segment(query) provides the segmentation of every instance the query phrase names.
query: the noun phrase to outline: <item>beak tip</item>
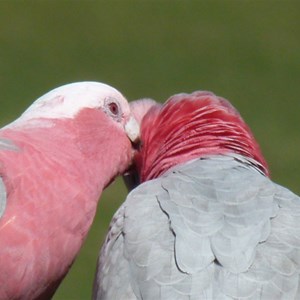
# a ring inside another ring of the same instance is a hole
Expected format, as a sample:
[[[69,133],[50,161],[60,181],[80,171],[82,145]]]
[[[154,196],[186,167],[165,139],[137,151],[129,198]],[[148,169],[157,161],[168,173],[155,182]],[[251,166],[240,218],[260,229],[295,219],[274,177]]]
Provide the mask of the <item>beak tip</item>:
[[[130,117],[130,118],[126,124],[125,125],[125,130],[130,140],[134,143],[138,141],[140,136],[140,128],[138,123],[135,119],[134,117]]]

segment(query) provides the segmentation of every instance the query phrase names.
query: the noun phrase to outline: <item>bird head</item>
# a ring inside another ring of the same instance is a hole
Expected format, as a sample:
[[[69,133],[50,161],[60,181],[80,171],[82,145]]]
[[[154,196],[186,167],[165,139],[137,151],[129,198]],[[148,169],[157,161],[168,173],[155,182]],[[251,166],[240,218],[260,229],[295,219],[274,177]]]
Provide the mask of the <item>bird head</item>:
[[[268,168],[258,145],[250,129],[244,121],[237,110],[225,99],[217,96],[210,92],[202,91],[197,91],[190,94],[181,93],[170,97],[163,105],[157,104],[146,108],[141,121],[141,146],[135,157],[135,166],[139,179],[135,179],[135,184],[139,182],[155,178],[161,175],[173,166],[186,162],[193,159],[212,155],[227,154],[238,154],[250,159],[261,172],[268,175]],[[133,112],[146,106],[142,103],[137,102],[136,104],[132,104]]]
[[[53,157],[69,157],[68,159],[85,165],[85,170],[89,177],[98,178],[99,182],[105,187],[119,174],[123,173],[131,163],[134,153],[133,143],[139,139],[139,126],[132,114],[128,103],[124,96],[116,89],[106,84],[95,82],[77,82],[58,87],[39,98],[17,119],[3,128],[6,131],[18,132],[19,146],[23,143],[29,144],[43,152],[47,153]]]
[[[16,121],[8,125],[8,127],[31,126],[45,126],[45,120],[75,118],[83,110],[89,109],[92,110],[99,110],[103,112],[118,126],[124,129],[131,141],[136,141],[139,136],[139,128],[138,124],[132,116],[130,110],[128,102],[120,92],[111,86],[97,82],[76,82],[59,87],[52,90],[36,100]]]

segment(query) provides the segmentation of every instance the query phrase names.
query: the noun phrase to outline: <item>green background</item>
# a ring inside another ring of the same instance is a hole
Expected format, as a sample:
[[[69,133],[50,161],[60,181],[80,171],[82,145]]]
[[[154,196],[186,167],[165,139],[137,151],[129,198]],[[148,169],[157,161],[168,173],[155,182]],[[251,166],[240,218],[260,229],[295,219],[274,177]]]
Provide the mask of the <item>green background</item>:
[[[199,89],[210,90],[230,100],[236,106],[252,129],[270,166],[272,179],[300,193],[300,128],[299,124],[300,64],[300,1],[112,1],[1,1],[0,3],[0,87],[1,95],[0,124],[3,125],[17,117],[32,101],[52,88],[72,81],[93,80],[105,82],[119,89],[130,100],[142,97],[151,97],[160,101],[166,100],[170,95],[180,92],[191,92]],[[126,192],[121,180],[117,180],[102,196],[95,222],[87,240],[76,262],[53,299],[90,299],[97,254],[113,212],[125,198]]]

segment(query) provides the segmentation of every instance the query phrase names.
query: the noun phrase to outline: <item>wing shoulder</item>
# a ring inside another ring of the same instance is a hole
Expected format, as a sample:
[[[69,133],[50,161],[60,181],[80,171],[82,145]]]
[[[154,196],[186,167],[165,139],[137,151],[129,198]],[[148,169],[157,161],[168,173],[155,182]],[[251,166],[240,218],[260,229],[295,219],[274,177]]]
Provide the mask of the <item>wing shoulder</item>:
[[[6,207],[7,197],[6,188],[2,178],[0,176],[0,220],[3,215]]]
[[[1,171],[2,167],[0,161],[0,220],[3,215],[6,207],[7,201],[7,193],[5,184],[3,180],[2,175],[3,175]],[[0,138],[0,150],[1,152],[10,151],[19,151],[19,149],[11,140],[3,138]]]
[[[159,223],[155,224],[154,216],[156,215],[155,209],[160,209],[158,204],[150,184],[146,183],[136,188],[127,196],[126,200],[114,215],[110,224],[109,230],[99,255],[93,293],[93,299],[117,299],[138,299],[134,294],[139,294],[139,272],[140,266],[145,265],[145,258],[147,254],[145,250],[148,246],[148,242],[159,227]]]
[[[124,253],[124,217],[125,205],[122,205],[113,217],[105,241],[99,254],[97,265],[96,275],[94,280],[93,295],[93,299],[109,299],[113,300],[122,299],[136,299],[131,297],[133,294],[128,275],[129,269],[129,265]]]

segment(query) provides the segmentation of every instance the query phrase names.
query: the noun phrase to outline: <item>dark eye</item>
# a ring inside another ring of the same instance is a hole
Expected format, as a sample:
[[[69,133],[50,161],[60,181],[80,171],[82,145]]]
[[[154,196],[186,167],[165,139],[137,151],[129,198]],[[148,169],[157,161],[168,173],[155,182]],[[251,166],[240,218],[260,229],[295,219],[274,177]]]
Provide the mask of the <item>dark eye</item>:
[[[118,116],[119,112],[119,108],[117,104],[113,102],[112,102],[108,104],[108,107],[110,111],[113,115]]]

